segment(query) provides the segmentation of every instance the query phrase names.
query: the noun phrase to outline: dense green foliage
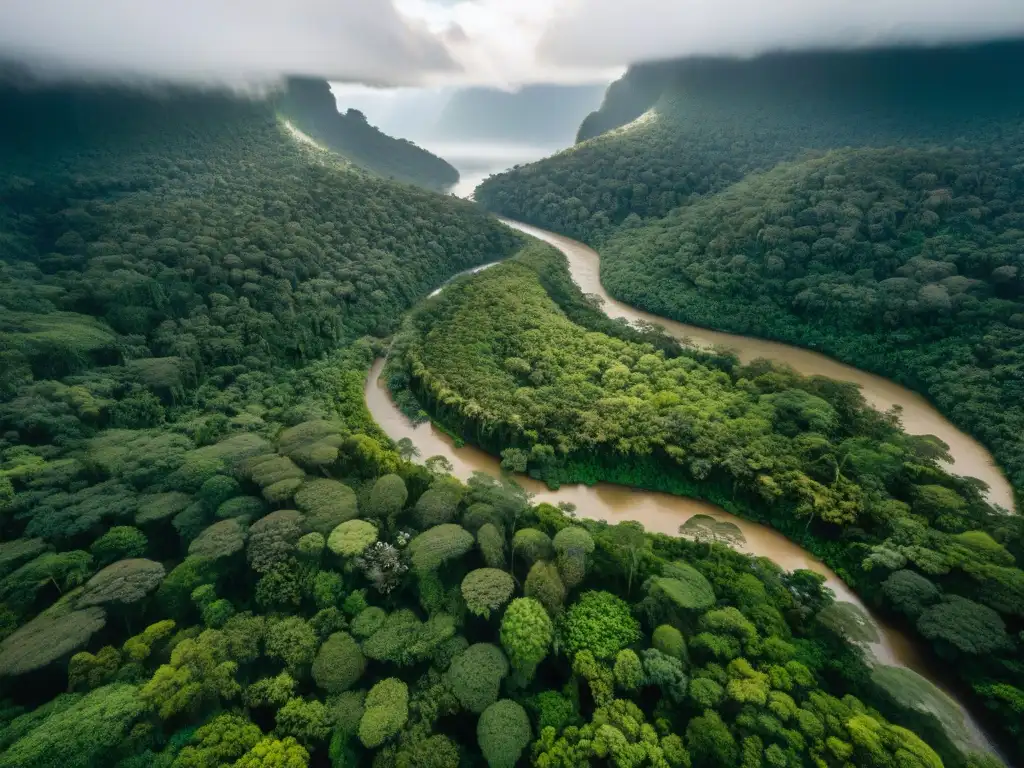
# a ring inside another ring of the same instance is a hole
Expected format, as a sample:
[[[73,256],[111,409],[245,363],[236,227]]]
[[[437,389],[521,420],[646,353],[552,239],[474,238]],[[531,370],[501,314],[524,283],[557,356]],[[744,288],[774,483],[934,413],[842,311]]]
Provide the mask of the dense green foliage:
[[[2,97],[32,128],[4,122],[5,156],[14,171],[0,191],[0,767],[967,766],[947,713],[924,714],[874,680],[860,650],[816,618],[833,599],[812,573],[789,573],[728,548],[568,517],[567,511],[536,504],[516,484],[478,474],[463,485],[435,462],[416,466],[371,423],[362,403],[362,383],[376,342],[357,339],[392,329],[401,310],[458,269],[506,255],[517,240],[464,205],[340,169],[329,155],[292,145],[263,104],[169,94],[164,101],[86,93],[70,103],[51,93]],[[979,530],[988,518],[976,488],[943,475],[933,449],[865,409],[849,389],[646,342],[651,333],[603,323],[594,307],[573,293],[562,265],[531,249],[520,265],[497,270],[530,316],[509,314],[509,299],[492,300],[505,345],[520,346],[509,372],[544,351],[537,381],[485,380],[495,397],[506,397],[508,381],[525,392],[560,380],[563,354],[612,375],[576,385],[617,388],[624,367],[630,390],[602,418],[633,405],[636,429],[613,437],[628,472],[655,458],[668,478],[689,477],[691,457],[658,454],[670,441],[654,441],[643,414],[681,406],[656,394],[689,386],[691,429],[710,431],[691,443],[707,462],[703,479],[749,501],[758,483],[724,459],[738,444],[776,462],[755,472],[792,482],[798,490],[853,486],[862,538],[846,565],[871,584],[910,570],[936,587],[896,577],[881,594],[911,608],[923,631],[961,667],[995,669],[1017,651],[1018,575],[1013,553]],[[554,480],[601,464],[573,464],[578,452],[548,422],[500,447],[524,451],[527,468]],[[455,286],[451,332],[461,341],[460,323],[480,323],[480,331],[494,332],[470,302],[478,284]],[[1008,721],[1017,689],[1004,673],[985,681]],[[510,354],[477,343],[467,377]],[[985,625],[986,662],[965,640],[964,626]],[[807,536],[822,536],[839,525],[814,508]],[[576,321],[614,334],[588,333],[545,299],[545,285]],[[796,508],[783,494],[766,508],[788,520]],[[395,345],[404,362],[422,341],[407,336]],[[717,433],[699,418],[709,408],[724,428]],[[414,319],[421,329],[438,320],[428,312]],[[580,411],[555,398],[567,418]]]
[[[491,269],[449,289],[414,313],[397,348],[421,401],[451,429],[508,458],[508,445],[523,454],[528,472],[552,482],[607,480],[710,498],[741,514],[771,523],[827,559],[861,594],[896,612],[943,656],[957,661],[956,670],[994,714],[1009,740],[1016,727],[1003,698],[1024,691],[1024,679],[1016,662],[1024,613],[1024,573],[1018,568],[1020,519],[1004,517],[987,505],[976,483],[947,474],[939,463],[944,451],[930,439],[907,436],[895,420],[868,407],[854,386],[802,376],[761,361],[742,367],[732,358],[676,349],[671,357],[649,345],[594,332],[569,320],[545,291],[532,265],[541,253],[567,273],[563,258],[551,249],[533,247],[529,256]],[[716,584],[691,564],[679,562],[644,580],[635,610],[652,624],[694,628],[693,615],[714,608]],[[710,611],[707,628],[685,643],[662,639],[669,653],[645,658],[677,698],[686,693],[670,663],[694,654],[729,661],[746,647],[756,626],[733,614]],[[612,595],[592,610],[587,596],[564,613],[567,649],[577,653],[587,650],[598,663],[630,644],[629,609]],[[524,588],[554,613],[560,612],[566,586],[541,558],[531,568]],[[708,556],[733,535],[715,535],[708,549],[698,525],[691,533]],[[595,616],[622,623],[608,638],[588,624]],[[518,548],[543,553],[543,541],[523,528],[515,538],[531,544]],[[840,630],[848,616],[837,610],[825,621]],[[749,674],[732,689],[758,688]],[[911,582],[893,572],[914,572]],[[729,693],[728,679],[715,680]],[[861,628],[850,638],[866,639]]]
[[[961,150],[870,149],[841,151],[755,176],[647,226],[612,237],[602,249],[602,279],[615,296],[664,315],[704,325],[777,338],[820,348],[858,365],[883,372],[924,393],[957,423],[989,445],[1018,489],[1024,486],[1024,416],[1017,405],[1024,362],[1024,263],[1020,262],[1024,205],[1020,179],[1009,157]]]
[[[288,79],[284,92],[277,97],[277,106],[293,125],[319,143],[343,156],[355,165],[385,178],[408,182],[439,191],[455,186],[459,179],[459,172],[447,162],[405,139],[391,137],[370,124],[359,110],[351,109],[341,114],[327,81],[295,77]]]
[[[1022,248],[1024,104],[1009,72],[1024,63],[1024,46],[1018,43],[959,49],[768,57],[754,62],[684,62],[636,67],[608,91],[604,108],[580,130],[590,139],[563,154],[488,180],[475,197],[501,213],[584,239],[602,250],[602,282],[615,298],[677,320],[809,346],[896,380],[926,395],[956,424],[978,438],[992,451],[1019,495],[1024,487],[1024,417],[1020,408],[1024,342],[1024,267]],[[600,136],[596,133],[624,124],[650,107],[652,111],[634,125]]]
[[[398,470],[419,496],[432,478],[403,462],[369,417],[362,402],[362,384],[378,342],[361,336],[388,334],[404,308],[455,273],[509,253],[518,239],[466,204],[371,177],[295,140],[280,126],[270,105],[211,93],[40,90],[0,92],[5,119],[0,141],[0,436],[0,675],[4,702],[0,710],[0,760],[5,766],[306,765],[313,755],[326,753],[335,718],[327,702],[362,678],[367,664],[359,642],[346,632],[349,618],[368,606],[361,585],[382,583],[354,563],[351,536],[326,547],[330,535],[369,507],[374,479]],[[424,624],[442,639],[455,632],[450,622]],[[430,653],[440,640],[421,639],[407,654]]]

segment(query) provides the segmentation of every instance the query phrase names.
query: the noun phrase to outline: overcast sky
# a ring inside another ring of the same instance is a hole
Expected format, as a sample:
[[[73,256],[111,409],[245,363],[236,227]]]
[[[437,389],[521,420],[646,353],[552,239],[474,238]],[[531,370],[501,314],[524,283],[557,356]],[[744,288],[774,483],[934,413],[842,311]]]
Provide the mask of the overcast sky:
[[[624,65],[639,60],[700,54],[751,55],[778,49],[834,48],[895,43],[942,43],[1024,36],[1024,0],[94,0],[0,0],[0,56],[81,73],[118,74],[185,80],[268,81],[290,72],[381,84],[491,84],[505,87],[530,82],[604,82]]]

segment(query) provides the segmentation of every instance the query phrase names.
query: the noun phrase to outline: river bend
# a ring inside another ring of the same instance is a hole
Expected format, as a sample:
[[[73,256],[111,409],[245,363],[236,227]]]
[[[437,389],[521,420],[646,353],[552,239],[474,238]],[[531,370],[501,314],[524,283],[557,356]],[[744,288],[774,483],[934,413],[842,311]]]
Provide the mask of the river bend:
[[[602,309],[611,317],[658,324],[674,337],[696,346],[720,345],[733,349],[743,363],[761,357],[788,364],[803,375],[817,375],[857,383],[870,405],[881,410],[900,405],[904,428],[911,434],[933,434],[948,444],[956,473],[982,478],[989,486],[991,501],[1012,510],[1013,497],[1010,486],[985,449],[977,442],[954,427],[922,397],[886,379],[848,366],[821,354],[780,343],[708,330],[668,320],[633,308],[609,297],[599,281],[599,254],[579,242],[524,224],[502,219],[508,226],[556,246],[567,257],[571,275],[584,293],[595,294],[603,300]],[[772,528],[734,516],[718,506],[703,501],[605,483],[593,485],[563,485],[557,492],[524,475],[516,479],[539,502],[575,504],[579,516],[615,523],[627,520],[640,521],[647,530],[677,536],[679,526],[695,514],[705,514],[738,525],[746,541],[738,550],[771,559],[786,570],[809,569],[825,576],[827,585],[835,591],[837,598],[857,605],[869,615],[879,631],[879,641],[868,646],[877,663],[908,667],[949,693],[942,674],[930,666],[909,637],[872,613],[826,564]],[[381,376],[385,359],[375,361],[364,389],[365,402],[374,419],[394,441],[409,437],[419,451],[420,460],[441,454],[452,463],[454,476],[466,481],[476,470],[496,475],[501,472],[499,459],[471,445],[455,448],[451,439],[428,422],[413,426],[395,405]],[[993,749],[991,744],[972,717],[961,707],[966,727],[976,748]],[[486,269],[490,264],[467,271]]]

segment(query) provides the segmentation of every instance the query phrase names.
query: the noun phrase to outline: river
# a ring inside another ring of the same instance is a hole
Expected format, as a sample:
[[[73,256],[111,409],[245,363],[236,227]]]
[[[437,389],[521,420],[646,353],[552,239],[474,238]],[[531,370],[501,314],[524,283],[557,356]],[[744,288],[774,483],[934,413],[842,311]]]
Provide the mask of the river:
[[[801,373],[822,375],[859,383],[869,404],[884,410],[900,404],[906,431],[919,434],[934,434],[948,444],[958,472],[979,477],[989,484],[994,500],[1010,509],[1013,501],[1009,485],[983,446],[953,427],[923,398],[881,377],[860,371],[820,354],[782,344],[688,326],[645,313],[609,298],[599,281],[599,256],[590,248],[568,238],[505,219],[507,225],[552,244],[567,256],[572,277],[584,292],[599,295],[609,316],[658,323],[672,336],[702,346],[722,344],[733,349],[743,361],[764,357],[789,364]],[[640,521],[647,530],[677,536],[679,526],[695,514],[704,514],[737,525],[746,540],[739,550],[769,558],[788,571],[803,568],[822,574],[839,600],[850,602],[865,611],[878,629],[879,641],[867,646],[877,663],[906,667],[930,681],[948,696],[953,697],[942,672],[933,668],[908,637],[871,612],[827,565],[770,527],[738,518],[718,506],[698,500],[603,483],[593,485],[564,485],[557,492],[528,477],[518,475],[517,480],[537,501],[574,503],[579,516],[614,523],[627,520]],[[455,448],[451,439],[428,422],[414,426],[396,407],[381,377],[385,359],[376,360],[364,387],[365,403],[377,423],[394,440],[409,437],[420,452],[420,461],[439,454],[451,461],[454,476],[466,481],[476,470],[496,475],[501,472],[498,459],[471,445]],[[993,751],[992,744],[970,714],[957,704],[973,747]],[[477,272],[492,265],[488,264],[468,272]]]
[[[905,432],[917,435],[934,435],[948,445],[953,462],[949,468],[958,475],[978,478],[988,484],[988,501],[1007,510],[1015,509],[1012,488],[988,451],[977,441],[958,429],[944,417],[922,396],[885,378],[861,370],[814,351],[771,341],[710,330],[677,322],[639,310],[610,298],[599,279],[600,257],[592,249],[574,240],[530,226],[506,220],[507,225],[552,244],[566,255],[573,279],[585,293],[598,295],[602,300],[604,312],[612,317],[660,324],[672,337],[688,340],[693,345],[706,347],[721,345],[734,350],[743,363],[761,357],[789,365],[803,375],[817,375],[858,384],[867,402],[879,411],[898,406],[902,409],[901,419]]]

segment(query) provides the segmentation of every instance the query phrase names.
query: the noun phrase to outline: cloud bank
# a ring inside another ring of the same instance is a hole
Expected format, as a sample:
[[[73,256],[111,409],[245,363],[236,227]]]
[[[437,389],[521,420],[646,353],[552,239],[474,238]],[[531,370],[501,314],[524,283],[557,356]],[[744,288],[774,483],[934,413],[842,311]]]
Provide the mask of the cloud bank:
[[[564,0],[538,45],[537,56],[553,67],[588,67],[689,56],[725,56],[746,57],[783,50],[828,50],[905,45],[970,43],[1024,36],[1024,0],[628,0]]]
[[[390,0],[94,0],[5,0],[0,3],[0,57],[55,73],[96,77],[123,76],[171,80],[252,83],[275,80],[286,74],[308,74],[362,82],[396,84],[413,83],[456,67],[442,40],[421,24],[399,14]]]
[[[509,88],[528,83],[575,83],[608,81],[630,62],[698,55],[750,56],[777,50],[831,49],[898,44],[936,44],[1024,37],[1024,0],[581,0],[93,0],[0,0],[0,57],[75,75],[153,78],[178,81],[267,82],[291,73],[381,85],[490,85]]]

